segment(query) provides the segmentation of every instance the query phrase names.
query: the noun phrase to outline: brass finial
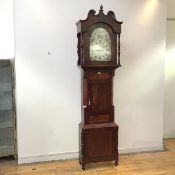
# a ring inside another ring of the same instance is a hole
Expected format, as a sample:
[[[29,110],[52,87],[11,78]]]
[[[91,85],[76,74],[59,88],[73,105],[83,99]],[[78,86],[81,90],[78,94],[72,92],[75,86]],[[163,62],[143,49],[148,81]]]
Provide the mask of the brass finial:
[[[103,7],[101,3],[100,10],[103,11]]]

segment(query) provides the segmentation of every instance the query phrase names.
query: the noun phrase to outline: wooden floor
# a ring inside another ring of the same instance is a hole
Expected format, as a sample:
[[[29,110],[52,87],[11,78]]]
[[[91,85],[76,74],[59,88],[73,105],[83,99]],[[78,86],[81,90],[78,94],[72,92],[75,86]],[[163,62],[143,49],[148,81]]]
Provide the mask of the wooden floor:
[[[118,167],[114,166],[112,162],[89,165],[85,171],[82,171],[78,162],[78,160],[61,161],[57,161],[44,163],[39,163],[23,165],[17,165],[14,160],[6,159],[0,159],[0,175],[175,175],[175,139],[166,139],[164,142],[165,151],[160,152],[144,153],[128,155],[120,155],[119,159],[119,163]]]

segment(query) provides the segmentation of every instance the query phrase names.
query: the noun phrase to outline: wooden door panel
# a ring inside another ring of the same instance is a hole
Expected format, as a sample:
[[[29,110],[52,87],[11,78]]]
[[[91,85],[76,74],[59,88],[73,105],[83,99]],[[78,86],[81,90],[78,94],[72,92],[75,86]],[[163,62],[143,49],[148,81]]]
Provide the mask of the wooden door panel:
[[[100,158],[107,157],[111,157],[114,155],[116,155],[116,137],[117,133],[116,130],[115,130],[111,128],[102,128],[98,129],[91,129],[86,132],[85,137],[86,137],[85,140],[86,144],[85,153],[88,158],[89,159]]]
[[[89,89],[88,87],[89,93],[88,91],[89,99],[89,114],[108,114],[110,113],[111,101],[111,85],[110,81],[93,81],[89,83]]]

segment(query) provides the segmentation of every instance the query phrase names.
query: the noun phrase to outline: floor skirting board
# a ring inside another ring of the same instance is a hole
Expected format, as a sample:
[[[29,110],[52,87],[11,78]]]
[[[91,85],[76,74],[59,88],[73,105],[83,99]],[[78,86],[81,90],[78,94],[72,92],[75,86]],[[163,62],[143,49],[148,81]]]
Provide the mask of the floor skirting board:
[[[175,138],[175,133],[166,133],[168,134],[164,134],[164,138]]]
[[[67,153],[51,154],[45,155],[41,155],[29,157],[18,157],[18,164],[30,163],[39,162],[49,161],[60,160],[64,160],[78,158],[79,153],[77,152],[67,152]]]
[[[59,160],[76,159],[78,158],[79,154],[78,152],[68,152],[66,153],[53,154],[47,155],[41,155],[29,157],[18,157],[18,164],[30,163],[39,162],[50,161]],[[149,146],[135,147],[119,148],[119,154],[138,153],[143,152],[157,151],[159,151],[163,150],[163,145],[158,145],[156,146]]]
[[[162,151],[163,149],[163,144],[161,145],[147,146],[133,147],[131,147],[119,148],[119,154],[125,154],[134,153],[147,152],[158,151]]]

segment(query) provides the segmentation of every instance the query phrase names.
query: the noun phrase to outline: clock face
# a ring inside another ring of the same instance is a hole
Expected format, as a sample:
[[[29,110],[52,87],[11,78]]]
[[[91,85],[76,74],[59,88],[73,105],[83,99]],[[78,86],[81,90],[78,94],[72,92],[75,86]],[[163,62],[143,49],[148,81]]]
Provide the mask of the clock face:
[[[97,28],[93,31],[91,36],[90,39],[90,60],[93,61],[111,61],[111,40],[109,34],[106,30],[106,29],[100,27],[98,28]]]

